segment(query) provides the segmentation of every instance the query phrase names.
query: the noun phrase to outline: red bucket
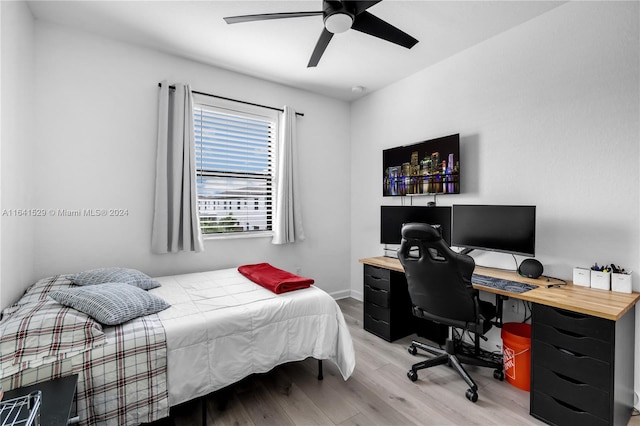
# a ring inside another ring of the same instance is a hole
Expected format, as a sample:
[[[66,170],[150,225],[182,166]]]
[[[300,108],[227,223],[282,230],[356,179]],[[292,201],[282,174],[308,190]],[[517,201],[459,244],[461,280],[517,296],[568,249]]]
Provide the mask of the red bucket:
[[[525,391],[530,391],[530,369],[531,347],[531,325],[526,323],[505,323],[502,328],[501,335],[503,342],[503,358],[505,378],[511,384]]]

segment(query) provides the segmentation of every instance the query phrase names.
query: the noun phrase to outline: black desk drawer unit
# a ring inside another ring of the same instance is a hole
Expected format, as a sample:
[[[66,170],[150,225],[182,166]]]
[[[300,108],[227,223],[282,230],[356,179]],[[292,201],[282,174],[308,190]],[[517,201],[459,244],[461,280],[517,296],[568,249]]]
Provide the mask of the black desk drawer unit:
[[[534,304],[532,322],[532,350],[530,411],[532,415],[550,424],[559,425],[626,425],[631,413],[633,402],[633,350],[632,346],[634,331],[634,309],[617,321],[613,321],[542,305]]]
[[[406,279],[403,273],[364,264],[364,329],[388,341],[392,341],[415,332],[411,309],[411,305],[408,294]]]

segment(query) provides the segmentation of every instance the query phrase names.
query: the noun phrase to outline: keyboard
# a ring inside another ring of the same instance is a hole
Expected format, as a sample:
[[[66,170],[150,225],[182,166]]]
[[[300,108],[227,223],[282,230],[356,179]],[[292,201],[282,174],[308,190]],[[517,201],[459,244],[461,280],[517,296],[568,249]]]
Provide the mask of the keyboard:
[[[494,288],[509,292],[516,293],[523,293],[530,290],[536,288],[536,286],[507,280],[483,275],[473,274],[472,277],[472,283],[477,284],[482,286]]]

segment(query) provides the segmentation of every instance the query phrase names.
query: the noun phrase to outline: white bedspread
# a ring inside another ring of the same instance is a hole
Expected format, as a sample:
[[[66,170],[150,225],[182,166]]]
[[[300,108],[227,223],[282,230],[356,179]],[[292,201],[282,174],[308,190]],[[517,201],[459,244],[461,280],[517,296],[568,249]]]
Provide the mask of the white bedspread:
[[[315,286],[278,295],[250,281],[234,269],[214,271],[154,278],[163,286],[149,291],[168,301],[172,306],[158,314],[165,329],[167,345],[169,402],[171,406],[202,396],[236,382],[253,373],[264,373],[283,363],[302,360],[308,357],[334,361],[346,381],[355,368],[355,357],[352,340],[340,309],[331,296]]]

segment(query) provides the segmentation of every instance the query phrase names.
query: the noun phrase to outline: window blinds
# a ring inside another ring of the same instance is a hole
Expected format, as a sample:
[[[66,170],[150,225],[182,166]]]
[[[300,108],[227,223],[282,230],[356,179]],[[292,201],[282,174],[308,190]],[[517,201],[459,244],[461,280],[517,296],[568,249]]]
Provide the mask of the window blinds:
[[[248,232],[270,232],[272,228],[272,200],[273,154],[276,120],[202,105],[194,105],[194,121],[197,179],[198,207],[203,234],[214,234]]]

